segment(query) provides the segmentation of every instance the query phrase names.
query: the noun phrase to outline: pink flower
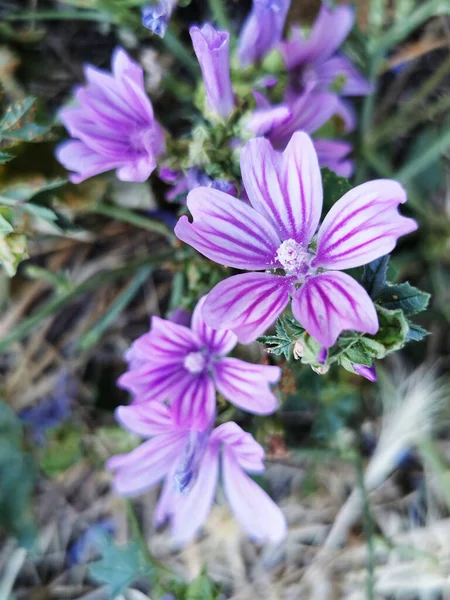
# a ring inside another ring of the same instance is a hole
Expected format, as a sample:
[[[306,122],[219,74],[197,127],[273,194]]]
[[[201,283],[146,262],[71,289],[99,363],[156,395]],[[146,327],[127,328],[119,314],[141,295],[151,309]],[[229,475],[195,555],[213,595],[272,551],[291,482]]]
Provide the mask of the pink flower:
[[[276,409],[277,401],[268,384],[277,382],[281,373],[279,367],[254,364],[226,356],[236,346],[237,338],[231,331],[215,331],[206,325],[201,314],[203,298],[194,309],[191,328],[156,317],[152,318],[151,331],[136,340],[128,352],[129,370],[119,378],[119,385],[132,393],[136,403],[151,401],[170,401],[175,421],[181,426],[206,430],[214,422],[216,411],[216,390],[236,406],[255,414],[270,414]]]
[[[201,313],[209,326],[220,331],[224,329],[233,331],[241,342],[248,343],[264,333],[271,326],[287,305],[291,296],[293,314],[305,330],[325,348],[331,347],[343,330],[351,330],[375,334],[379,326],[375,308],[367,292],[352,277],[340,271],[363,265],[392,251],[399,237],[417,229],[415,221],[401,216],[397,210],[398,205],[406,202],[406,195],[399,183],[391,180],[377,180],[363,184],[346,193],[332,208],[317,231],[321,216],[323,199],[321,176],[317,156],[310,138],[305,133],[296,132],[283,153],[276,152],[268,141],[260,138],[248,141],[241,154],[241,174],[250,205],[211,188],[197,188],[188,195],[187,205],[194,219],[191,224],[186,216],[181,217],[175,228],[176,235],[211,260],[240,270],[263,271],[235,275],[219,283],[208,295]]]
[[[251,436],[233,422],[226,423],[211,431],[199,432],[179,423],[176,415],[164,404],[147,403],[119,407],[116,412],[117,419],[128,430],[140,436],[151,438],[130,453],[111,457],[107,463],[107,469],[115,471],[114,484],[117,493],[128,496],[137,495],[161,482],[164,486],[153,518],[157,526],[169,519],[172,536],[181,544],[187,543],[198,533],[206,519],[214,501],[220,469],[222,473],[222,483],[226,498],[236,518],[251,538],[257,541],[279,542],[285,536],[286,526],[282,512],[269,497],[246,473],[263,473],[264,450]]]
[[[79,107],[63,109],[60,113],[61,121],[74,139],[60,144],[56,150],[57,159],[69,170],[75,172],[69,177],[73,183],[79,183],[95,175],[114,169],[119,179],[123,181],[145,181],[156,167],[156,158],[164,152],[164,133],[154,117],[152,105],[145,92],[142,68],[129,57],[123,49],[117,47],[112,58],[112,74],[108,73],[87,64],[85,74],[88,84],[84,87],[79,87],[75,94]]]

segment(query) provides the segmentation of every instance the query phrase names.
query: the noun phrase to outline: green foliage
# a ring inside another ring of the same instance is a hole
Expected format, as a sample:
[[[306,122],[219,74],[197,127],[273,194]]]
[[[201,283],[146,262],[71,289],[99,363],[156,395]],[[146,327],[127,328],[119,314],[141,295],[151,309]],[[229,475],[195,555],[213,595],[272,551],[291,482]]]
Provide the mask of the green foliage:
[[[98,582],[110,585],[110,598],[113,600],[122,593],[135,581],[140,578],[149,578],[152,574],[153,568],[143,551],[140,543],[134,541],[124,546],[117,546],[111,537],[107,536],[99,536],[97,546],[102,556],[101,559],[91,564],[88,568],[90,576]]]
[[[381,257],[364,266],[362,281],[362,285],[373,299],[377,299],[386,285],[387,272],[390,255]]]
[[[202,573],[188,585],[185,595],[185,600],[215,600],[220,596],[220,591],[218,588],[205,573]]]
[[[83,455],[81,441],[81,431],[75,428],[64,426],[57,429],[48,435],[48,443],[45,447],[39,460],[40,466],[46,475],[53,477],[65,471],[80,460]]]
[[[10,534],[16,536],[22,545],[30,545],[34,537],[34,525],[30,510],[30,503],[34,485],[35,473],[34,463],[31,456],[23,450],[23,433],[20,421],[6,404],[0,401],[0,524]]]
[[[47,139],[52,125],[45,121],[36,98],[32,97],[27,97],[8,106],[5,111],[3,118],[0,122],[0,140],[4,147],[12,146],[19,142],[40,142]]]
[[[406,282],[399,284],[387,284],[382,290],[378,296],[378,302],[385,308],[392,310],[400,309],[407,317],[423,311],[427,308],[430,298],[430,294],[423,292]]]
[[[26,236],[22,234],[10,233],[12,234],[4,235],[0,234],[0,263],[4,268],[8,276],[11,277],[16,273],[19,263],[23,260],[28,257]]]
[[[327,211],[346,193],[352,189],[352,186],[346,178],[338,176],[335,172],[325,167],[321,169],[323,186],[324,210]]]
[[[296,320],[287,316],[282,316],[277,321],[275,325],[276,335],[269,335],[261,336],[257,341],[267,346],[266,347],[266,351],[277,356],[283,356],[289,360],[292,355],[292,348],[295,343],[295,340],[305,331]]]

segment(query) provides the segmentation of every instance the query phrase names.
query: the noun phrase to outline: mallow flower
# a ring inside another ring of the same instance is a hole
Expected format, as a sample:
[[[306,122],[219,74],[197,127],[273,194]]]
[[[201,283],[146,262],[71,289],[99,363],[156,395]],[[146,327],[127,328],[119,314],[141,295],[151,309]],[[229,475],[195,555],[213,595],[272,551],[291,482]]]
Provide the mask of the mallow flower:
[[[278,45],[282,38],[284,26],[291,2],[291,0],[253,0],[252,9],[245,22],[239,38],[238,45],[237,54],[240,61],[243,66],[247,66],[260,60],[269,52]]]
[[[213,180],[203,171],[195,167],[191,167],[186,172],[180,171],[175,171],[169,168],[160,168],[159,175],[162,180],[167,183],[174,186],[166,193],[165,198],[167,202],[177,202],[185,204],[187,194],[191,190],[202,186],[215,188],[234,196],[237,196],[237,189],[234,184],[224,180]]]
[[[144,438],[150,438],[128,454],[117,455],[110,458],[107,463],[107,469],[115,472],[114,487],[117,493],[127,496],[137,495],[164,481],[163,488],[153,517],[157,527],[169,519],[172,535],[178,543],[184,544],[192,540],[202,527],[212,507],[216,493],[220,472],[225,496],[235,517],[246,532],[256,542],[279,542],[286,534],[286,525],[282,512],[264,491],[249,477],[247,473],[262,473],[264,469],[264,450],[249,433],[244,432],[235,422],[228,422],[212,430],[201,432],[190,428],[184,423],[180,423],[169,407],[161,403],[146,403],[119,407],[116,411],[116,417],[124,428]]]
[[[241,174],[250,205],[211,188],[197,188],[189,193],[187,205],[193,217],[191,224],[187,216],[181,217],[175,228],[176,236],[210,259],[233,268],[255,272],[234,275],[216,285],[207,296],[202,309],[203,319],[212,329],[233,331],[240,342],[249,343],[265,332],[282,312],[292,297],[292,313],[304,329],[325,348],[333,346],[342,330],[350,330],[375,334],[379,327],[376,310],[368,294],[356,280],[340,270],[361,266],[390,252],[395,246],[398,238],[417,229],[416,222],[399,214],[396,207],[406,201],[405,190],[394,180],[375,180],[355,187],[334,204],[318,229],[323,203],[322,181],[317,155],[311,140],[306,133],[296,132],[282,154],[275,151],[268,140],[261,138],[251,139],[241,151]]]
[[[338,98],[335,94],[327,92],[315,92],[313,86],[308,86],[302,94],[292,99],[287,98],[284,103],[275,106],[271,105],[265,96],[258,91],[253,92],[257,107],[247,123],[247,128],[256,135],[264,135],[276,149],[284,150],[294,132],[303,131],[311,135],[323,126],[332,116],[338,112]],[[353,174],[353,162],[347,158],[352,149],[351,144],[342,140],[322,139],[313,139],[320,166],[330,168],[340,176],[349,177]]]
[[[169,401],[173,411],[174,420],[181,425],[205,430],[214,422],[216,411],[216,390],[232,403],[240,408],[255,414],[270,414],[276,409],[277,399],[270,389],[269,384],[277,382],[281,374],[280,367],[248,363],[233,357],[226,356],[237,344],[237,337],[228,330],[216,331],[207,326],[203,320],[201,310],[205,299],[201,299],[194,310],[190,328],[158,317],[152,317],[151,330],[134,341],[126,356],[129,363],[128,371],[120,377],[118,384],[133,394],[135,403]]]
[[[305,40],[301,27],[293,27],[288,41],[281,42],[280,48],[285,64],[290,76],[288,90],[288,95],[294,98],[304,91],[306,85],[314,85],[316,91],[328,91],[332,90],[343,96],[357,96],[371,94],[371,85],[356,69],[349,58],[337,51],[352,29],[355,17],[353,8],[347,5],[342,5],[332,8],[324,2],[309,35]],[[354,125],[354,117],[351,107],[340,99],[342,115],[349,131]]]
[[[210,114],[223,120],[228,119],[232,113],[235,105],[230,73],[229,36],[228,31],[218,31],[208,23],[199,28],[194,26],[189,29],[195,53],[199,62],[205,87],[207,103],[207,109]]]
[[[143,71],[141,67],[129,57],[123,49],[117,47],[112,58],[112,74],[89,65],[85,66],[86,86],[79,86],[74,95],[79,106],[63,109],[60,113],[60,119],[74,139],[60,144],[56,150],[57,159],[69,170],[75,172],[69,178],[74,183],[79,183],[92,176],[114,169],[119,179],[123,181],[145,181],[156,167],[156,158],[164,152],[164,134],[162,128],[155,119],[151,102],[145,93]]]
[[[155,34],[161,37],[165,35],[169,21],[178,3],[178,0],[157,0],[156,2],[142,7],[142,23],[146,28],[150,30]]]

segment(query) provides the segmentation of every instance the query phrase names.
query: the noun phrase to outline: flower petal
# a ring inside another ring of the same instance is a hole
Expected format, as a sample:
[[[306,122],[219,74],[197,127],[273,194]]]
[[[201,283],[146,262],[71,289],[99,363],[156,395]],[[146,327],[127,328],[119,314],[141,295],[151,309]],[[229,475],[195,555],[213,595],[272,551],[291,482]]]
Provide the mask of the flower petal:
[[[270,390],[269,383],[275,383],[280,379],[281,371],[279,367],[248,363],[234,358],[222,358],[214,364],[215,382],[218,390],[228,401],[242,409],[251,413],[267,415],[272,413],[276,410],[278,402],[276,397]]]
[[[211,377],[206,373],[196,375],[191,375],[183,380],[183,385],[178,386],[177,390],[173,395],[174,400],[171,404],[175,424],[181,428],[188,428],[203,431],[211,427],[214,422],[216,415],[216,392],[214,383]]]
[[[371,334],[375,334],[378,330],[379,325],[376,311],[372,301],[363,287],[347,274],[336,271],[331,271],[326,273],[314,276],[308,279],[301,288],[296,291],[292,300],[292,310],[295,317],[310,335],[325,348],[333,346],[341,332],[345,330],[352,330]]]
[[[241,168],[244,185],[252,206],[269,220],[282,240],[291,239],[308,244],[316,230],[320,217],[322,206],[322,184],[320,171],[315,150],[311,140],[306,133],[297,132],[292,137],[284,153],[277,153],[268,141],[262,138],[250,140],[243,149],[241,155]]]
[[[143,437],[149,437],[173,431],[174,427],[173,421],[170,409],[164,403],[155,402],[153,403],[135,404],[128,406],[120,406],[116,409],[115,414],[116,419],[124,429]]]
[[[352,150],[352,145],[346,141],[336,140],[319,139],[314,141],[314,145],[318,156],[319,162],[322,167],[327,167],[335,172],[339,176],[348,178],[353,174],[354,166],[353,162],[346,157]]]
[[[118,386],[126,390],[134,395],[133,402],[140,403],[152,401],[167,401],[177,395],[177,390],[181,387],[187,385],[191,376],[184,367],[182,363],[170,363],[166,364],[156,362],[155,364],[147,363],[135,370],[131,370],[123,374],[118,381]]]
[[[247,273],[230,277],[216,285],[206,298],[203,308],[203,317],[208,325],[218,329],[223,328],[234,332],[241,343],[250,343],[265,332],[276,320],[288,303],[292,282],[291,278],[265,273]]]
[[[377,377],[376,370],[374,362],[373,361],[370,367],[365,365],[352,363],[353,368],[355,372],[365,378],[371,382],[377,381]]]
[[[279,239],[275,231],[266,218],[251,207],[239,200],[218,190],[205,187],[200,187],[193,190],[188,194],[187,205],[193,216],[193,223],[189,223],[187,216],[181,217],[175,228],[175,233],[179,239],[192,246],[203,255],[218,263],[241,269],[256,270],[264,270],[275,266],[275,255],[280,243]]]
[[[366,95],[372,93],[372,87],[366,78],[361,75],[354,66],[350,59],[342,55],[338,55],[329,59],[322,64],[316,67],[316,74],[320,84],[325,89],[329,89],[337,79],[342,77],[344,81],[343,85],[339,92],[343,96],[355,96]]]
[[[242,469],[231,450],[225,446],[222,457],[224,491],[233,513],[235,517],[246,532],[255,542],[265,542],[278,543],[286,536],[286,522],[280,509],[270,498]]]
[[[319,229],[318,236],[317,254],[313,262],[313,266],[335,269],[347,269],[363,265],[392,251],[399,237],[418,229],[414,220],[401,216],[397,210],[399,204],[406,202],[406,193],[398,182],[391,180],[375,180],[356,187],[345,194],[330,210]]]
[[[210,353],[211,354],[226,355],[237,345],[237,337],[231,331],[223,330],[217,330],[213,329],[206,324],[203,317],[202,312],[203,307],[206,297],[202,297],[197,304],[194,310],[192,318],[192,330],[201,342],[201,343],[206,345]]]
[[[102,156],[88,147],[86,144],[80,141],[66,141],[56,147],[56,157],[61,164],[67,169],[76,173],[69,177],[73,183],[77,184],[91,177],[100,173],[106,172],[117,167],[120,161],[110,159]]]
[[[251,434],[245,431],[234,422],[229,421],[221,425],[214,429],[211,435],[211,444],[215,441],[225,445],[232,451],[234,456],[242,469],[252,473],[261,473],[265,470],[264,461],[265,452],[262,447],[254,438]]]
[[[114,488],[118,494],[127,496],[138,495],[157,484],[166,476],[168,471],[172,469],[174,462],[178,462],[185,443],[185,433],[177,431],[178,432],[160,435],[145,442],[128,454],[117,455],[110,458],[106,464],[107,470],[117,471],[114,480]]]
[[[192,540],[201,528],[207,517],[211,509],[214,499],[217,486],[218,474],[218,458],[219,446],[216,444],[212,444],[207,449],[199,467],[198,477],[196,482],[187,495],[181,495],[177,497],[172,510],[173,512],[171,526],[171,532],[174,537],[180,544],[184,544]]]

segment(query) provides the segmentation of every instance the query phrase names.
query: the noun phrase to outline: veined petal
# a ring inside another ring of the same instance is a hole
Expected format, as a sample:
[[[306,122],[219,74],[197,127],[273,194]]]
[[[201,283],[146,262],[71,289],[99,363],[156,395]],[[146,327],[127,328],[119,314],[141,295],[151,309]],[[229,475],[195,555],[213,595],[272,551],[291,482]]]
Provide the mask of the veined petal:
[[[156,167],[157,165],[155,157],[151,154],[147,154],[146,156],[138,157],[117,169],[117,178],[122,181],[129,182],[145,182],[150,176]]]
[[[183,363],[168,363],[168,364],[157,362],[153,364],[149,362],[141,366],[137,369],[128,371],[121,376],[118,380],[118,386],[125,389],[134,395],[133,402],[140,403],[152,401],[164,401],[172,399],[177,394],[177,390],[181,387],[187,385],[191,377],[190,373],[184,368]]]
[[[129,496],[138,495],[157,484],[166,476],[168,471],[172,469],[174,462],[178,462],[181,453],[185,442],[185,433],[177,431],[178,432],[160,435],[145,442],[128,454],[117,455],[110,458],[106,464],[106,469],[117,472],[114,478],[114,488],[118,494]]]
[[[205,323],[202,313],[203,306],[205,301],[205,297],[202,297],[198,302],[194,310],[192,318],[192,330],[201,342],[201,343],[206,345],[211,355],[227,355],[236,345],[238,340],[233,332],[225,330],[214,330]]]
[[[173,421],[170,409],[164,403],[154,402],[153,403],[135,404],[128,406],[119,406],[115,412],[115,416],[120,425],[129,431],[143,437],[150,437],[173,431],[174,427]]]
[[[308,333],[325,348],[333,346],[342,331],[349,330],[372,334],[377,333],[379,325],[376,311],[372,301],[363,287],[347,274],[336,271],[332,271],[309,278],[295,293],[292,300],[292,310],[295,317]]]
[[[234,358],[223,358],[214,363],[214,379],[218,390],[228,401],[242,409],[255,414],[271,414],[276,410],[278,402],[276,397],[270,390],[269,383],[274,383],[279,380],[281,372],[280,367],[248,363]]]
[[[191,224],[186,216],[181,217],[175,228],[175,233],[179,239],[192,246],[203,255],[215,262],[240,269],[261,270],[276,267],[275,255],[280,244],[279,238],[268,220],[254,209],[243,202],[214,188],[200,187],[191,191],[188,196],[187,205],[193,217]]]
[[[181,428],[188,428],[200,431],[204,431],[211,427],[214,422],[216,415],[216,394],[214,382],[208,373],[203,373],[198,375],[191,375],[185,378],[183,382],[179,387],[174,395],[174,399],[171,405],[175,424]]]
[[[200,530],[210,511],[213,503],[217,486],[218,474],[218,460],[219,446],[216,444],[211,444],[207,449],[199,467],[198,477],[196,482],[187,495],[179,495],[176,500],[172,509],[171,533],[180,544],[185,544],[193,539]]]
[[[241,168],[244,185],[252,206],[269,220],[282,240],[291,238],[300,243],[308,244],[315,232],[319,221],[322,207],[322,181],[317,156],[310,138],[304,133],[298,132],[293,135],[284,153],[279,153],[273,149],[269,141],[262,138],[250,140],[243,149],[241,155]]]
[[[317,152],[319,163],[322,167],[327,167],[336,173],[337,175],[348,178],[353,174],[354,166],[353,161],[349,160],[347,156],[352,150],[352,146],[350,143],[340,140],[318,139],[314,141],[314,145]]]
[[[256,135],[269,135],[273,130],[286,125],[292,118],[291,110],[289,108],[286,104],[271,107],[259,108],[254,111],[246,126],[250,131]]]
[[[84,143],[80,141],[67,141],[58,145],[56,151],[56,156],[59,162],[67,169],[76,172],[70,176],[70,180],[77,184],[95,175],[108,171],[117,167],[120,161],[112,160],[101,155],[91,149]]]
[[[280,509],[260,487],[244,472],[230,449],[225,446],[222,457],[223,471],[222,475],[225,494],[235,517],[250,537],[257,542],[265,542],[278,543],[286,536],[286,525],[284,517]]]
[[[406,193],[398,182],[391,180],[375,180],[356,187],[345,194],[331,209],[324,220],[318,232],[317,253],[312,266],[334,269],[347,269],[363,265],[392,251],[399,237],[417,229],[417,224],[414,220],[401,216],[397,209],[398,205],[406,202]]]
[[[230,449],[242,469],[248,472],[255,473],[259,473],[263,472],[265,468],[264,463],[265,452],[261,445],[257,442],[251,434],[245,431],[234,422],[229,421],[221,425],[214,429],[211,435],[211,443],[216,442],[224,445]]]
[[[230,277],[216,285],[206,298],[203,308],[203,316],[207,324],[214,328],[223,328],[233,331],[241,343],[250,343],[265,332],[276,320],[288,303],[292,282],[291,278],[265,273],[247,273]]]
[[[132,345],[131,349],[134,357],[154,363],[177,362],[182,362],[187,354],[197,351],[200,347],[200,341],[192,331],[187,327],[180,324],[153,316],[151,322],[151,327],[150,331],[136,339]]]
[[[372,93],[372,87],[366,78],[357,71],[350,59],[342,55],[338,55],[332,57],[316,67],[316,75],[321,86],[323,86],[327,89],[335,82],[337,78],[344,78],[344,82],[339,92],[342,96],[355,96],[366,95]]]

